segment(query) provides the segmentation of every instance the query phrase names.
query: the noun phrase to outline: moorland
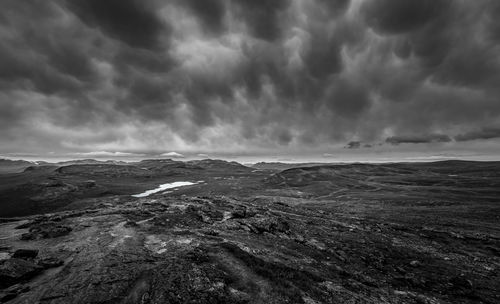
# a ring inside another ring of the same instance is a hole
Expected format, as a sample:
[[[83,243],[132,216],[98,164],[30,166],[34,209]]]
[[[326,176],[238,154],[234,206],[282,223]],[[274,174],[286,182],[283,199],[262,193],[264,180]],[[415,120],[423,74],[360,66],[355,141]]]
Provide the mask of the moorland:
[[[180,161],[155,159],[133,162],[83,160],[60,163],[0,161],[0,302],[17,303],[388,303],[500,303],[500,162],[445,161],[428,163],[343,164],[296,164],[262,163],[253,166],[219,160]],[[142,197],[132,196],[174,181],[191,183]]]

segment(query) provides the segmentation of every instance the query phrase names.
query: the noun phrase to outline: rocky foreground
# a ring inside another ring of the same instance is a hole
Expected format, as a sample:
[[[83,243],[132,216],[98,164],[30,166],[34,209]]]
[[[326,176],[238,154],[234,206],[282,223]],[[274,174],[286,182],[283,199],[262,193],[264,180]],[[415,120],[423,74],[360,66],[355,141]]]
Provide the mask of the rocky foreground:
[[[476,188],[477,199],[469,193],[450,199],[380,199],[376,194],[398,193],[395,189],[364,189],[352,181],[345,184],[354,185],[351,190],[343,188],[342,182],[353,177],[338,168],[283,171],[265,180],[266,189],[251,195],[178,195],[164,194],[138,199],[128,196],[113,196],[87,202],[86,206],[49,214],[4,220],[0,227],[0,301],[12,303],[440,303],[500,303],[500,251],[499,206],[491,195],[492,183],[482,192]],[[423,196],[450,189],[440,185],[425,185],[426,192],[409,187],[405,194],[419,193]],[[310,189],[318,183],[328,190],[326,194]],[[366,197],[372,191],[376,200],[359,199],[362,190]],[[375,187],[375,181],[370,180],[368,185]],[[335,181],[330,186],[324,180]]]

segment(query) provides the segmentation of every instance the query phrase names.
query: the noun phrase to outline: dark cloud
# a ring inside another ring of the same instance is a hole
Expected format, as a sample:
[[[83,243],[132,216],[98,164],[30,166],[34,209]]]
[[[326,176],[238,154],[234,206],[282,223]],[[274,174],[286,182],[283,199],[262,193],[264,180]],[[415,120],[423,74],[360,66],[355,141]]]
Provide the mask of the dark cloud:
[[[418,1],[408,0],[375,0],[364,2],[362,9],[368,24],[376,30],[382,33],[395,34],[403,33],[420,29],[439,17],[447,8],[449,0],[422,0]]]
[[[175,65],[171,57],[167,55],[162,51],[156,51],[143,49],[121,48],[112,59],[114,65],[119,72],[127,74],[132,70],[141,71],[145,73],[159,74],[167,72]]]
[[[363,144],[362,142],[358,141],[350,141],[350,143],[349,141],[345,147],[344,145],[344,149],[354,149],[367,148],[371,148],[374,146],[371,144],[366,144],[368,143]]]
[[[386,139],[386,143],[388,143],[393,145],[406,144],[404,143],[413,144],[418,144],[438,142],[450,142],[451,138],[447,135],[441,134],[431,134],[427,135],[404,136],[393,136]]]
[[[24,1],[4,0],[0,12],[0,94],[1,117],[0,146],[4,149],[103,151],[190,150],[211,154],[218,149],[248,153],[279,150],[326,149],[356,139],[346,146],[352,148],[366,147],[361,143],[384,141],[388,134],[406,134],[386,138],[389,144],[413,143],[412,147],[438,142],[450,142],[450,137],[441,133],[460,134],[453,139],[459,142],[497,138],[498,130],[486,127],[498,125],[500,117],[500,88],[500,5],[493,1],[410,0],[314,1],[271,0],[144,0],[86,0]],[[376,148],[394,149],[390,144]],[[23,148],[21,137],[28,143]]]
[[[239,12],[254,36],[261,39],[272,41],[281,37],[283,30],[282,25],[280,22],[280,15],[289,5],[291,1],[289,0],[276,0],[272,1],[264,0],[235,0],[234,2],[240,5],[240,12]]]
[[[496,128],[488,127],[490,128],[485,128],[478,130],[472,131],[455,136],[455,140],[458,141],[482,140],[500,138],[500,128]]]
[[[341,116],[354,117],[362,114],[370,105],[370,101],[367,90],[362,83],[359,82],[341,79],[335,79],[329,98],[328,103],[334,113]]]
[[[319,79],[323,79],[331,75],[339,72],[342,68],[342,61],[340,52],[342,45],[342,41],[337,41],[334,37],[330,38],[325,41],[325,37],[319,35],[314,37],[312,44],[313,46],[311,51],[306,58],[307,69],[312,77]]]
[[[226,11],[225,4],[223,0],[206,0],[202,1],[196,0],[180,0],[180,4],[186,5],[195,15],[199,17],[204,27],[205,27],[211,31],[217,32],[221,32],[224,28],[224,18]]]
[[[437,66],[443,62],[453,45],[452,36],[457,33],[452,32],[459,27],[453,22],[460,22],[460,14],[452,1],[448,0],[424,0],[420,1],[404,0],[399,1],[389,0],[377,0],[373,1],[365,1],[361,10],[365,18],[367,24],[378,33],[382,35],[397,35],[400,42],[396,47],[394,51],[402,58],[406,58],[412,54],[418,58],[422,66],[428,68]]]
[[[35,1],[35,3],[5,1],[5,7],[0,13],[6,35],[0,44],[0,63],[2,67],[0,74],[0,86],[5,90],[13,88],[20,90],[32,90],[48,94],[83,95],[85,90],[89,88],[95,78],[96,74],[87,51],[93,46],[82,38],[83,31],[78,28],[71,29],[63,26],[52,26],[51,22],[62,17],[62,13],[55,4],[45,4]]]
[[[131,46],[143,48],[152,48],[157,46],[159,37],[166,30],[166,26],[160,20],[156,14],[154,9],[147,1],[131,0],[108,0],[104,1],[96,0],[68,0],[69,6],[73,8],[75,13],[80,17],[82,21],[94,27],[98,28],[111,37],[118,39]]]
[[[500,22],[498,22],[498,21],[500,17],[500,3],[498,2],[493,2],[493,1],[488,4],[492,7],[488,7],[488,9],[485,15],[486,20],[487,24],[487,33],[488,38],[494,40],[492,41],[496,41],[500,40]]]
[[[334,16],[344,13],[347,8],[349,7],[350,1],[351,0],[318,0],[319,3],[328,8],[330,13]]]
[[[361,142],[357,141],[352,141],[348,143],[345,147],[347,149],[357,149],[361,148]]]

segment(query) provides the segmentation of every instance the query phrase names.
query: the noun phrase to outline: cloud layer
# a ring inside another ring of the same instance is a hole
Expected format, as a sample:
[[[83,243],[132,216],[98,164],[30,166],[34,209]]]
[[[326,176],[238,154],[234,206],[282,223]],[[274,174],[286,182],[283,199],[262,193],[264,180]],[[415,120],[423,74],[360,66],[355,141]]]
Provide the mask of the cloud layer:
[[[276,153],[280,151],[325,150],[351,142],[376,143],[380,142],[421,144],[500,139],[500,2],[488,0],[469,1],[435,0],[171,0],[81,0],[27,1],[3,0],[0,16],[0,152],[62,152],[120,151],[133,153],[175,151],[191,153]]]

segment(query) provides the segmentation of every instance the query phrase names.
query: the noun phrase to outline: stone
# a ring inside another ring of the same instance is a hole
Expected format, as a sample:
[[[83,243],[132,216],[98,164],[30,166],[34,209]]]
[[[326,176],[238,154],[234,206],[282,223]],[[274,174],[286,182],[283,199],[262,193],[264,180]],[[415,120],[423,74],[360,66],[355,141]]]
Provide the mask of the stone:
[[[53,268],[58,267],[64,265],[64,261],[54,257],[48,257],[40,259],[37,262],[37,264],[45,269]]]
[[[417,267],[421,265],[421,263],[419,261],[415,260],[414,260],[410,262],[410,265],[414,267]]]
[[[84,182],[83,185],[84,188],[93,188],[97,186],[96,181],[92,180],[88,180]]]
[[[3,261],[0,265],[0,288],[4,288],[15,284],[31,278],[36,275],[42,271],[42,267],[36,265],[32,262],[21,259],[13,258]]]
[[[44,223],[30,228],[30,232],[21,235],[21,240],[32,240],[43,239],[54,238],[62,236],[69,234],[72,230],[72,228],[65,226],[61,225],[57,225],[53,223]]]
[[[30,290],[30,287],[26,285],[17,284],[7,288],[0,292],[0,302],[4,303],[9,301],[17,297],[19,294],[27,292]]]
[[[38,250],[34,249],[17,249],[12,256],[12,258],[27,259],[32,259],[36,258],[39,252]]]
[[[266,232],[272,234],[280,232],[284,233],[289,231],[290,227],[288,222],[280,218],[276,217],[268,218],[270,217],[261,218],[255,219],[248,224],[253,228],[255,233],[261,234]]]

